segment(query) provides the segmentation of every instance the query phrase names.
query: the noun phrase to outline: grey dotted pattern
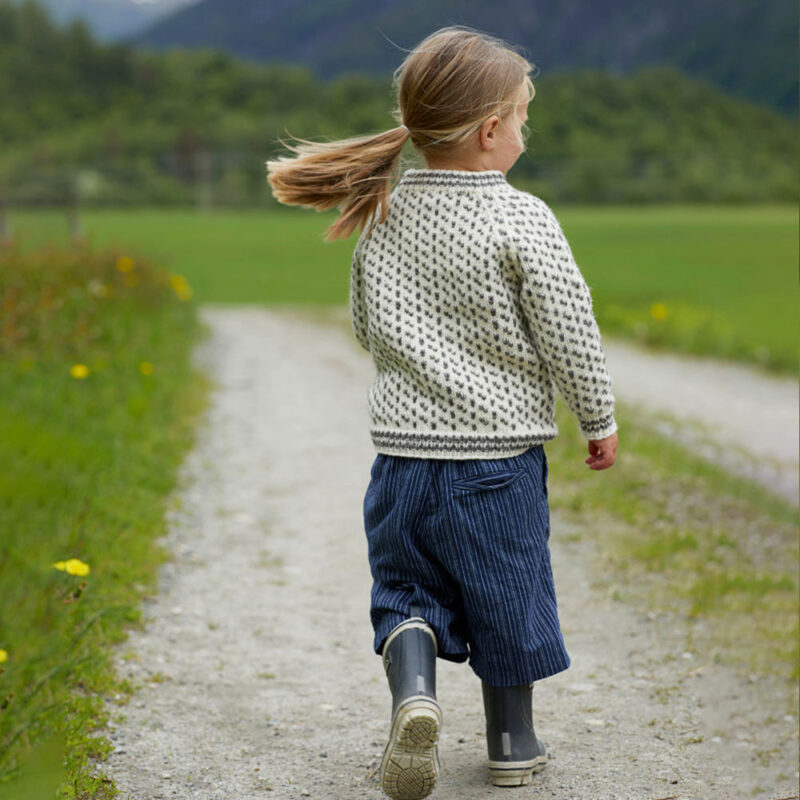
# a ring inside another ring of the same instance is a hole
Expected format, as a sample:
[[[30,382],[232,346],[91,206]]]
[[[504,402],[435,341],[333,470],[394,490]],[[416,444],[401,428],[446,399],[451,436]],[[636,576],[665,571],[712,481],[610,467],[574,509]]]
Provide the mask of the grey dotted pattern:
[[[614,398],[588,289],[553,211],[539,198],[511,187],[500,170],[478,172],[407,169],[391,195],[387,219],[359,238],[353,256],[350,279],[350,316],[356,339],[372,356],[377,372],[367,396],[371,437],[378,452],[411,457],[472,459],[510,457],[557,435],[554,417],[554,385],[574,412],[586,439],[600,439],[615,432]]]

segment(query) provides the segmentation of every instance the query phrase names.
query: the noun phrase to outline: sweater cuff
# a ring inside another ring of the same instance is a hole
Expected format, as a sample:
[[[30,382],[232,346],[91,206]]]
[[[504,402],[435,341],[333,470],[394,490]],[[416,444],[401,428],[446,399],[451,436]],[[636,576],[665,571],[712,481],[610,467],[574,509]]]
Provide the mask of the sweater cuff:
[[[588,440],[598,440],[610,436],[617,431],[618,427],[612,412],[606,415],[592,420],[580,420],[580,433]]]

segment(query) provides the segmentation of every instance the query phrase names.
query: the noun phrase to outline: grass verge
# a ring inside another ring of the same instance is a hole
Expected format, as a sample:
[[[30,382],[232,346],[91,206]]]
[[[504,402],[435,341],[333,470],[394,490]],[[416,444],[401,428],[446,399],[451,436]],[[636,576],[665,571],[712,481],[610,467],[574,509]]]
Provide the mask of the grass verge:
[[[642,602],[651,608],[677,613],[692,620],[693,641],[688,644],[710,659],[734,664],[751,673],[770,674],[798,680],[798,515],[795,510],[754,483],[735,476],[693,454],[682,445],[654,432],[646,419],[620,403],[616,414],[620,425],[620,448],[617,464],[610,470],[594,474],[583,464],[587,447],[565,405],[559,400],[557,418],[561,434],[546,447],[550,468],[550,506],[583,533],[575,535],[597,543],[600,555],[596,581],[620,599]]]
[[[100,732],[106,721],[102,697],[132,691],[114,676],[109,645],[125,638],[124,629],[139,620],[140,599],[154,590],[156,567],[165,557],[156,540],[165,533],[165,501],[176,480],[177,469],[192,439],[193,424],[204,405],[206,383],[191,367],[190,352],[201,333],[186,280],[156,267],[147,260],[121,251],[58,250],[51,247],[30,254],[4,253],[0,268],[0,518],[0,681],[0,794],[38,798],[34,784],[47,762],[59,798],[103,798],[115,796],[112,783],[90,769],[90,759],[103,757],[110,745]]]

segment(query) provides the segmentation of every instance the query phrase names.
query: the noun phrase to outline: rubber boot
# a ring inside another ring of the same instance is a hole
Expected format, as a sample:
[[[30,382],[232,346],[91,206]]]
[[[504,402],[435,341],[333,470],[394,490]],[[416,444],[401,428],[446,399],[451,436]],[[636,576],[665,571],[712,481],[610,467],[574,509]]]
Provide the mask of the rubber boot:
[[[437,745],[441,723],[441,711],[435,696],[435,662],[437,647],[435,634],[422,618],[410,618],[394,628],[387,637],[383,649],[383,662],[393,699],[391,733],[381,762],[380,778],[383,791],[394,800],[418,800],[429,795],[437,782],[439,771]]]
[[[485,713],[489,771],[495,786],[521,786],[530,783],[532,773],[540,771],[547,762],[546,748],[535,736],[532,715],[532,684],[509,687],[494,687],[482,682]]]

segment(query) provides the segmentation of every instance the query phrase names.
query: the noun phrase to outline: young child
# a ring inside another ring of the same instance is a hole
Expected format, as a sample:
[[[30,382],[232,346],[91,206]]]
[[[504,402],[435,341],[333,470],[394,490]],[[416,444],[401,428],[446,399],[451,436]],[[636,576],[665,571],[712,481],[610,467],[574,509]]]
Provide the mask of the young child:
[[[547,462],[542,444],[557,435],[553,409],[555,384],[578,419],[589,449],[588,467],[600,471],[614,464],[617,444],[614,400],[589,293],[555,216],[543,201],[508,184],[505,175],[524,149],[523,128],[534,92],[530,64],[501,41],[465,27],[450,27],[435,32],[410,53],[395,75],[400,125],[384,133],[328,143],[304,142],[290,148],[296,157],[267,162],[269,182],[279,202],[322,209],[340,206],[341,215],[328,231],[328,238],[344,237],[360,226],[350,276],[350,311],[355,337],[371,355],[377,372],[367,398],[376,455],[363,507],[373,585],[371,611],[375,651],[382,656],[393,698],[391,730],[379,773],[385,793],[399,800],[423,798],[433,790],[439,771],[437,744],[442,717],[435,690],[435,657],[468,662],[482,681],[490,775],[496,786],[525,785],[548,758],[532,727],[532,683],[569,667],[558,618],[548,543]],[[425,159],[427,169],[407,169],[392,191],[390,179],[408,138]]]

